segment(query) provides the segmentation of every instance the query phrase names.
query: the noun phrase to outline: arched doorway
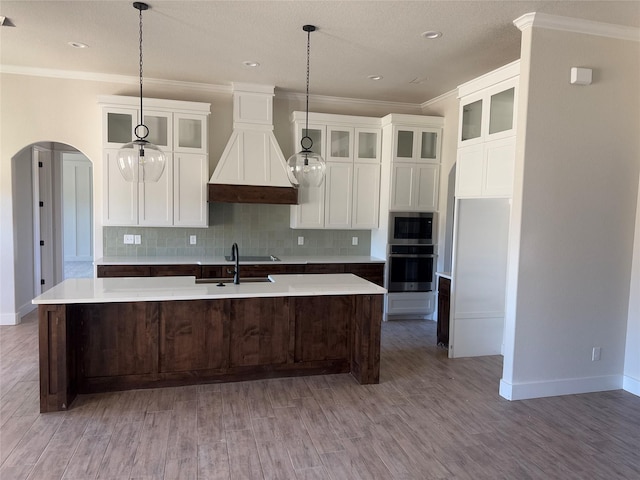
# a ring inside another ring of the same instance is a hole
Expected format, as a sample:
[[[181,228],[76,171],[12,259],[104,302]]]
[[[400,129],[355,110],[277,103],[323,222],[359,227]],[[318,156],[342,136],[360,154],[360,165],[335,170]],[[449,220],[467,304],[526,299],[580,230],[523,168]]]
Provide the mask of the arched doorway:
[[[70,145],[54,142],[38,142],[21,149],[12,159],[13,208],[16,267],[15,271],[16,305],[21,316],[32,310],[31,299],[66,278],[93,275],[93,179],[92,162],[82,153]]]

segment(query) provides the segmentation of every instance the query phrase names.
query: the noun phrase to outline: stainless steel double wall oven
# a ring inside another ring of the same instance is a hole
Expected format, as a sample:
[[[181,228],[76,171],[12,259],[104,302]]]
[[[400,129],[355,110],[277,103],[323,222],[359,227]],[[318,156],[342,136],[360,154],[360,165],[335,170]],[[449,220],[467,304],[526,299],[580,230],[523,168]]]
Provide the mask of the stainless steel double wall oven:
[[[426,292],[434,289],[435,250],[434,239],[435,235],[434,218],[435,213],[407,212],[390,212],[388,252],[388,281],[387,288],[389,292]]]

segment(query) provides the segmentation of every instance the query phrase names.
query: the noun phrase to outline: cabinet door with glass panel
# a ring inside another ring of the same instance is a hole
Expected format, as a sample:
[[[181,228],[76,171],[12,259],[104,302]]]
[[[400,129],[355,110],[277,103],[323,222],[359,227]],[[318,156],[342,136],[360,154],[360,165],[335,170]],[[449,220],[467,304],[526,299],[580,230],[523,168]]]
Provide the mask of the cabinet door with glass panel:
[[[461,101],[459,146],[467,146],[486,141],[495,140],[515,135],[515,106],[517,102],[517,78],[511,78],[475,94],[466,96]]]
[[[118,108],[114,107],[103,109],[103,119],[102,123],[103,129],[103,147],[111,149],[119,149],[125,144],[130,142],[135,138],[134,129],[138,123],[138,110],[134,108]]]
[[[354,148],[354,161],[357,163],[381,163],[381,136],[380,129],[374,128],[354,128],[354,139],[355,143]]]
[[[173,113],[174,142],[173,151],[177,152],[202,154],[207,153],[208,149],[207,138],[207,117],[203,115],[180,113]]]
[[[327,141],[326,150],[327,154],[325,160],[328,162],[353,162],[354,142],[354,128],[348,127],[326,126],[326,135]]]
[[[439,155],[440,129],[396,126],[394,130],[394,147],[393,162],[416,162],[439,163],[440,159]]]
[[[299,188],[298,195],[298,205],[291,206],[290,213],[290,228],[318,229],[324,228],[325,214],[325,181],[319,186],[304,186]],[[296,152],[302,149],[300,141],[303,137],[307,136],[311,139],[313,143],[310,150],[320,155],[325,159],[325,148],[326,126],[318,124],[309,124],[306,130],[304,120],[300,122],[296,122],[294,148]]]

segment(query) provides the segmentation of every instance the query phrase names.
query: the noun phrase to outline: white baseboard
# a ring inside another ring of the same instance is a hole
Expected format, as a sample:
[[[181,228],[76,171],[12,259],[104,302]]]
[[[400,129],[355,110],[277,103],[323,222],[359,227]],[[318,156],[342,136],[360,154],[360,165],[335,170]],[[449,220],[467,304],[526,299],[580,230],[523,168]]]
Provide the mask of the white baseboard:
[[[588,393],[603,391],[623,389],[623,375],[611,375],[605,376],[571,379],[567,379],[543,382],[536,382],[515,384],[511,384],[501,379],[499,392],[501,396],[509,400],[518,400],[565,395]]]
[[[640,396],[640,380],[634,378],[629,376],[623,376],[623,388],[624,390],[637,396]]]
[[[18,325],[20,322],[21,318],[20,314],[16,312],[17,313],[6,313],[0,314],[0,325]]]

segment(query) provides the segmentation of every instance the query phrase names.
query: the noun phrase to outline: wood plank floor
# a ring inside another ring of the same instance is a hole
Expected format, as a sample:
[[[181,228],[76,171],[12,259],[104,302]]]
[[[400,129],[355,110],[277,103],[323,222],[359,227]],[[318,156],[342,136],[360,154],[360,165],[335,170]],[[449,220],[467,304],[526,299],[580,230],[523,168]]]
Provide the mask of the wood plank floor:
[[[31,313],[20,326],[0,326],[0,479],[108,479],[112,480],[213,479],[621,479],[640,479],[640,398],[621,391],[510,402],[497,395],[502,357],[447,360],[446,351],[435,347],[435,323],[420,321],[397,321],[384,323],[380,385],[359,386],[348,374],[111,393],[79,397],[69,412],[38,414],[37,317]]]

